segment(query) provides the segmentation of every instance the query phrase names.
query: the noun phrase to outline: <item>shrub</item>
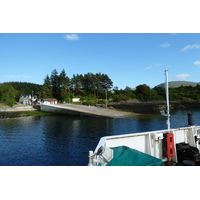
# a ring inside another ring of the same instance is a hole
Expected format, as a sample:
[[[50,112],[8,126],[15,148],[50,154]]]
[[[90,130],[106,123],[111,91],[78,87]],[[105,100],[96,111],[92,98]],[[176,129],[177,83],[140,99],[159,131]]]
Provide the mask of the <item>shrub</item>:
[[[117,95],[113,97],[113,101],[115,102],[126,101],[130,99],[131,98],[125,95],[121,94],[122,95]]]
[[[95,101],[93,100],[89,100],[91,101],[86,101],[81,104],[83,105],[85,105],[90,106],[88,105],[92,106],[95,105]]]
[[[104,100],[98,100],[97,104],[105,104],[107,102]]]

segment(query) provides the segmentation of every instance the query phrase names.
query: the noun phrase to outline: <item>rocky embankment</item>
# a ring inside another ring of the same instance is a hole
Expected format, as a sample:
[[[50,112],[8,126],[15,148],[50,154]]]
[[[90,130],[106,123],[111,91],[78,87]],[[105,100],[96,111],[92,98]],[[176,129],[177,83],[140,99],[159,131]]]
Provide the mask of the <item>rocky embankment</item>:
[[[111,106],[116,109],[124,111],[139,113],[143,114],[156,113],[160,113],[160,111],[166,109],[166,102],[126,102],[124,103],[110,103],[109,106]],[[200,102],[170,102],[170,108],[171,110],[190,109],[200,109]]]
[[[23,111],[32,111],[39,110],[39,107],[35,106],[15,106],[11,108],[12,107],[4,106],[6,107],[1,107],[0,110],[0,119],[7,118],[11,118],[20,117],[24,116],[24,114],[20,112]]]

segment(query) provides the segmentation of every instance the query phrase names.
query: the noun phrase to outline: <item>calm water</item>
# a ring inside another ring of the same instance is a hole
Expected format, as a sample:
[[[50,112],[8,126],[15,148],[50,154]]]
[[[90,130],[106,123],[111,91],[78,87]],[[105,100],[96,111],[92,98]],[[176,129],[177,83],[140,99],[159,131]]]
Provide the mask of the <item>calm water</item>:
[[[0,120],[0,165],[3,166],[83,166],[88,164],[88,150],[94,150],[100,138],[109,135],[115,135],[163,129],[167,128],[165,117],[158,115],[141,115],[123,119],[111,119],[87,117],[57,116],[52,116],[30,117],[10,119],[4,119]],[[171,127],[175,128],[183,126],[187,126],[187,115],[188,111],[178,111],[171,114]],[[200,126],[200,111],[193,111],[195,124]]]

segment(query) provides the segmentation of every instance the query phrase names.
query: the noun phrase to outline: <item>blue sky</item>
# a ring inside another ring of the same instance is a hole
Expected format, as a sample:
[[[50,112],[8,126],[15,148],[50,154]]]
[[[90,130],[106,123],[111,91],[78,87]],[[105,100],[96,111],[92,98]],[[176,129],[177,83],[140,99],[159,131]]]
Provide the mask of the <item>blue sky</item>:
[[[113,82],[113,86],[118,86],[121,90],[128,86],[134,89],[137,85],[146,84],[152,87],[164,82],[164,70],[169,69],[169,81],[179,81],[183,80],[188,81],[200,82],[200,34],[196,33],[180,33],[176,34],[170,33],[7,33],[0,33],[0,83],[14,81],[29,82],[38,84],[42,84],[46,75],[51,73],[55,68],[60,73],[63,68],[71,79],[74,74],[97,73],[101,72],[107,74]]]

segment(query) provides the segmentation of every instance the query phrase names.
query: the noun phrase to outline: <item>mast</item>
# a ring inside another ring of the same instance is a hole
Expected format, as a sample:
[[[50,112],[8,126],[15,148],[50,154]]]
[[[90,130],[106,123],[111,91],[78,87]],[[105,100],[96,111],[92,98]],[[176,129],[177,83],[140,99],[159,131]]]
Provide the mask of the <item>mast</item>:
[[[166,68],[165,72],[166,80],[166,96],[167,110],[167,120],[168,130],[170,130],[170,118],[169,103],[169,97],[168,82],[168,71]]]

